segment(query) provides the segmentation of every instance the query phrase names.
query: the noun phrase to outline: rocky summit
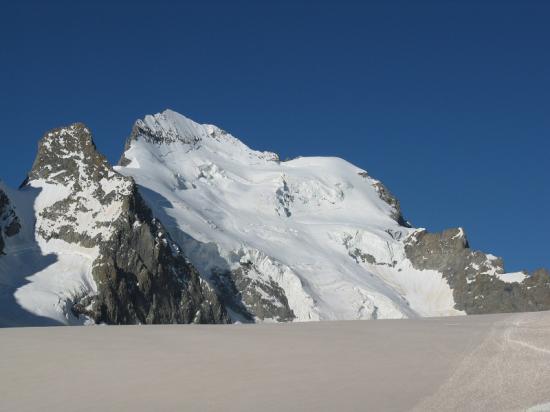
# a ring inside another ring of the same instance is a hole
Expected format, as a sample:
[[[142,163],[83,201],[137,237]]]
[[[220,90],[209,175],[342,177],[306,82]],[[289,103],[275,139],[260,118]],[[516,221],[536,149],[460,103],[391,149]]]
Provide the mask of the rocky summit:
[[[303,157],[282,162],[275,153],[255,151],[229,133],[213,125],[200,124],[170,110],[136,121],[118,165],[114,167],[98,152],[89,129],[80,123],[52,130],[40,140],[36,159],[24,183],[16,191],[0,183],[0,326],[36,325],[190,323],[209,323],[400,318],[550,310],[550,275],[547,270],[507,273],[501,258],[471,249],[462,228],[433,233],[412,226],[404,217],[398,199],[381,183],[366,172],[339,158]]]

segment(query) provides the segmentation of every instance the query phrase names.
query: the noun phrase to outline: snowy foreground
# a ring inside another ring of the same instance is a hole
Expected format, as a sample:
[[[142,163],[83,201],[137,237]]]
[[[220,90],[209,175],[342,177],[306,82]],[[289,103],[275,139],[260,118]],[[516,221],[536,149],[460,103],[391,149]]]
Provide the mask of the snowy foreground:
[[[21,328],[0,330],[0,411],[113,411],[118,410],[155,411],[403,411],[457,411],[539,411],[550,410],[550,312],[402,320],[320,322],[308,323],[213,326],[106,326],[63,328]]]

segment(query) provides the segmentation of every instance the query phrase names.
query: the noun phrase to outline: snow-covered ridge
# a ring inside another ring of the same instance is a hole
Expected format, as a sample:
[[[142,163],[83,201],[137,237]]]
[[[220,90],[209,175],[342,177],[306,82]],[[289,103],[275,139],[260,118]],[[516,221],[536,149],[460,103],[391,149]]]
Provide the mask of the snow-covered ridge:
[[[208,124],[200,124],[182,115],[171,110],[165,110],[164,112],[153,115],[148,115],[144,118],[136,121],[127,146],[131,145],[132,140],[139,138],[151,143],[169,145],[175,143],[184,144],[188,150],[196,149],[204,145],[215,150],[226,145],[232,147],[231,154],[240,157],[247,159],[254,158],[265,160],[277,161],[278,157],[275,153],[254,151],[249,148],[236,138],[216,126]]]

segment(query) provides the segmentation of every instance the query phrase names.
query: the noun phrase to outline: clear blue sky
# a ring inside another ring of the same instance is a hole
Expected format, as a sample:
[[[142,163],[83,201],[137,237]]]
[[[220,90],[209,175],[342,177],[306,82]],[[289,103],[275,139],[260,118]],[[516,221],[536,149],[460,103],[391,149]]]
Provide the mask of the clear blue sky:
[[[117,160],[135,119],[170,107],[198,121],[217,124],[256,149],[277,151],[283,158],[299,155],[332,155],[345,158],[383,181],[400,199],[406,216],[412,223],[435,231],[459,225],[465,227],[473,247],[504,257],[509,270],[550,266],[550,168],[550,1],[491,1],[267,2],[221,1],[217,2],[55,1],[29,3],[17,0],[3,2],[0,21],[0,102],[1,124],[0,177],[13,186],[20,183],[33,162],[37,141],[47,129],[82,120],[92,128],[98,148],[113,162]]]

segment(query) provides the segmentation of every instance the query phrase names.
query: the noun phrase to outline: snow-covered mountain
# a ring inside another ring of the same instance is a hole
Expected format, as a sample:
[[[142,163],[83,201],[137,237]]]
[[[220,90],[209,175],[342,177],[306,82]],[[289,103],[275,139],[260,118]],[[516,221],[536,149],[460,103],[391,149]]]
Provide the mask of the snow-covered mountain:
[[[38,156],[25,184],[17,192],[0,187],[0,253],[4,249],[0,262],[0,324],[34,324],[51,320],[67,324],[87,322],[130,323],[265,321],[396,318],[550,309],[550,276],[548,271],[505,273],[501,259],[470,249],[462,228],[434,234],[410,227],[401,214],[399,202],[380,181],[353,165],[339,158],[304,157],[282,162],[275,153],[255,151],[217,126],[199,124],[170,110],[136,122],[119,165],[112,169],[96,150],[86,126],[79,124],[47,133],[41,142]]]
[[[16,216],[19,230],[6,241],[0,263],[0,325],[31,325],[76,324],[100,322],[123,323],[226,322],[227,316],[215,294],[199,276],[142,200],[133,181],[115,172],[95,147],[88,129],[81,123],[48,132],[40,142],[37,157],[27,179],[18,191],[3,190],[4,204],[9,204],[8,220]]]

